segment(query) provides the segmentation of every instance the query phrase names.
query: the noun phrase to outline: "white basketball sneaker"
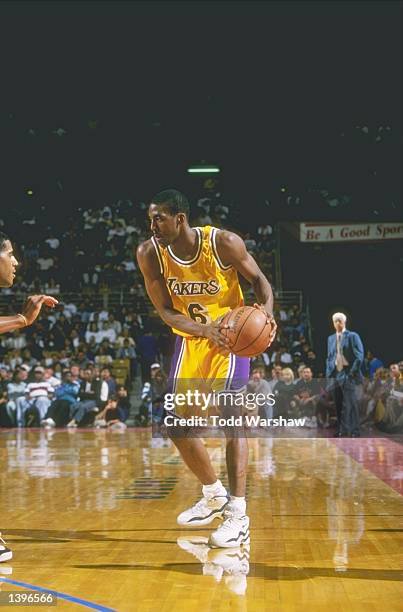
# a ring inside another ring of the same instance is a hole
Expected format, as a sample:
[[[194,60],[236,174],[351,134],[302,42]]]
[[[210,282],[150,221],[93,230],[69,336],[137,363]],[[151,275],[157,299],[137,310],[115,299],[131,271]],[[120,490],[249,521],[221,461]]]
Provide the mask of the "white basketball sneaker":
[[[13,555],[12,552],[7,546],[5,542],[2,538],[0,532],[0,562],[3,562],[11,560]]]
[[[195,505],[181,513],[177,518],[177,523],[182,526],[200,526],[209,524],[216,518],[220,518],[223,516],[224,510],[229,501],[228,496],[216,496],[210,498],[202,497]]]
[[[177,537],[177,543],[179,547],[183,550],[192,554],[203,564],[207,562],[209,553],[211,549],[208,544],[208,538],[203,536],[195,536],[191,538],[181,537]]]
[[[246,545],[239,547],[228,549],[212,549],[208,544],[208,538],[201,536],[195,536],[191,538],[178,537],[177,542],[181,549],[191,554],[199,560],[202,565],[203,575],[213,577],[217,583],[223,581],[228,589],[237,595],[245,595],[247,587],[247,579],[246,577],[249,573],[250,546]]]
[[[210,550],[208,562],[204,564],[203,571],[203,575],[210,575],[214,577],[217,582],[221,581],[223,576],[226,585],[229,590],[238,595],[244,595],[247,588],[247,577],[249,570],[250,546],[247,544],[241,547],[232,548],[231,550]]]
[[[217,548],[223,548],[238,547],[242,544],[250,544],[249,517],[245,515],[239,517],[235,516],[227,510],[224,513],[224,522],[210,535],[209,542],[210,546]]]

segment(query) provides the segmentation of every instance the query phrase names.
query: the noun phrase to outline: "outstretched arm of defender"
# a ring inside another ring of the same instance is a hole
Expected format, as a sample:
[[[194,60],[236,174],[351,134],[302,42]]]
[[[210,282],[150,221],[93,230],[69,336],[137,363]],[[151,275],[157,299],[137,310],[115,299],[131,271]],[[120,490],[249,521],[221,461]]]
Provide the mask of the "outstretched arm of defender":
[[[10,316],[0,317],[0,334],[14,331],[32,324],[36,320],[41,310],[43,304],[52,308],[58,304],[57,300],[51,296],[43,295],[29,296],[22,309],[22,313]]]
[[[146,241],[137,248],[137,258],[140,269],[144,277],[146,289],[149,297],[162,320],[169,326],[192,336],[201,337],[206,337],[220,347],[226,348],[229,342],[220,330],[225,327],[218,323],[206,324],[197,323],[174,308],[165,280],[161,273],[153,245]]]

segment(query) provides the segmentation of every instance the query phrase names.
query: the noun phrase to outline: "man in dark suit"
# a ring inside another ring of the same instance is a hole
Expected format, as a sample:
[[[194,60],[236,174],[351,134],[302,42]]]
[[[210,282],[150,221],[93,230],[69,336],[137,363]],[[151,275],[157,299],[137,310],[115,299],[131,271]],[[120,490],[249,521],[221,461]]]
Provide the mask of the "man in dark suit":
[[[341,437],[345,436],[360,437],[359,413],[357,397],[357,387],[362,381],[361,369],[364,359],[364,350],[360,336],[356,333],[346,329],[346,316],[342,313],[335,313],[332,318],[336,333],[328,337],[328,347],[326,365],[326,377],[332,381],[328,388],[332,390],[337,412],[337,425],[336,436]]]

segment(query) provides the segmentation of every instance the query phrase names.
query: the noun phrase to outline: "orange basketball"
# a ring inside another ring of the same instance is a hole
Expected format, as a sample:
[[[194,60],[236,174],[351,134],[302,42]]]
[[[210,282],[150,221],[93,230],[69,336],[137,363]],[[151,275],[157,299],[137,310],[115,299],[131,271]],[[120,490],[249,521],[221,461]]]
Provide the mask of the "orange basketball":
[[[243,306],[235,309],[226,314],[222,321],[223,324],[229,325],[229,328],[221,331],[230,341],[229,347],[231,352],[238,356],[253,357],[260,354],[266,350],[270,343],[270,337],[272,330],[272,326],[266,314],[257,308],[249,306]]]

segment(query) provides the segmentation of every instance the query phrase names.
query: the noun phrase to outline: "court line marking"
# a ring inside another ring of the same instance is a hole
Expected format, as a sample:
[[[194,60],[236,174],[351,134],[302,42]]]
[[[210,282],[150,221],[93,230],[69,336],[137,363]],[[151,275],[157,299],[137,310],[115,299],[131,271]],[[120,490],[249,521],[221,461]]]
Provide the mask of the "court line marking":
[[[116,610],[86,600],[51,589],[38,586],[23,582],[18,581],[0,576],[0,582],[5,582],[17,586],[31,590],[35,590],[41,592],[49,593],[59,598],[86,607],[97,610],[101,612],[116,612]]]

